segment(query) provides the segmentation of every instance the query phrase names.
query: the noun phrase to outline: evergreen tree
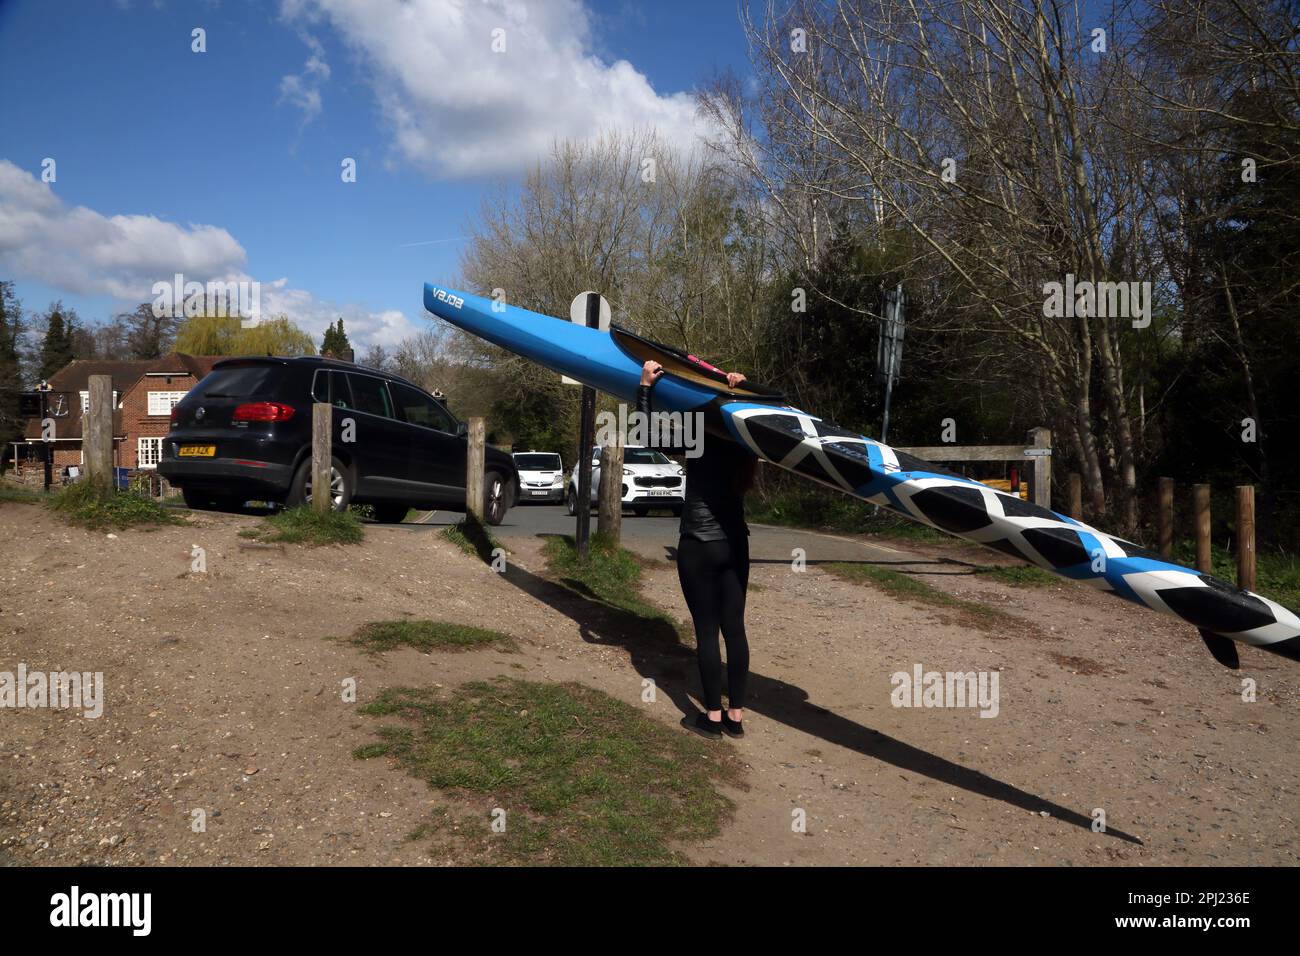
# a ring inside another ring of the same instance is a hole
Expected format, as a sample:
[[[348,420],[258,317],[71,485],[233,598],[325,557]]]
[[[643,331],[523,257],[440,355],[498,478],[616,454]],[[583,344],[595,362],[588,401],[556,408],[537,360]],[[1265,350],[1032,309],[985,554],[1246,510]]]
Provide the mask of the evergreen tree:
[[[19,413],[19,394],[22,388],[22,371],[18,343],[21,332],[21,306],[14,294],[12,282],[0,280],[0,441],[8,442],[20,437],[22,422]]]
[[[66,318],[60,301],[51,305],[46,318],[46,329],[40,352],[39,379],[47,380],[71,362],[75,357],[73,338],[74,333],[73,320],[70,315]]]
[[[324,334],[320,352],[323,355],[343,358],[351,347],[344,328],[343,318],[339,317],[336,324],[328,326]]]

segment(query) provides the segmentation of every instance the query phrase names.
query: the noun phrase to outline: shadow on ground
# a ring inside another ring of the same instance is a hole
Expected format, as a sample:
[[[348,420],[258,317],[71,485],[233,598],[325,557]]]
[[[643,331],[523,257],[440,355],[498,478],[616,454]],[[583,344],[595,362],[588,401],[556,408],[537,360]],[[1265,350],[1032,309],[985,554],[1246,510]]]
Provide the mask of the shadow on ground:
[[[750,670],[748,709],[769,719],[898,768],[1034,813],[1044,813],[1092,833],[1092,818],[866,727],[810,702],[808,693],[798,686]],[[693,715],[698,709],[689,691],[698,684],[694,649],[682,646],[672,626],[661,620],[650,620],[604,602],[578,582],[552,581],[510,562],[503,576],[509,583],[575,621],[584,642],[623,648],[637,673],[654,681],[657,689],[667,694],[684,715]],[[1140,846],[1141,839],[1109,826],[1104,834]]]

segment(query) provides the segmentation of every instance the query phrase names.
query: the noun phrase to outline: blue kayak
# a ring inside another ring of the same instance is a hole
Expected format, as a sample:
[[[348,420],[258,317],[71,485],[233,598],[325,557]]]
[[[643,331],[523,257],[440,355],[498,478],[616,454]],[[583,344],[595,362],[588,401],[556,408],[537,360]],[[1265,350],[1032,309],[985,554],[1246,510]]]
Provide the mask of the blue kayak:
[[[747,382],[732,390],[721,373],[700,360],[616,326],[605,332],[463,292],[425,284],[424,305],[429,312],[478,337],[624,401],[634,403],[644,361],[654,359],[666,370],[654,388],[655,408],[673,412],[700,412],[708,433],[743,444],[765,461],[958,537],[990,547],[1067,578],[1079,581],[1194,625],[1217,661],[1237,667],[1236,641],[1300,660],[1300,616],[1276,602],[1217,578],[1173,563],[1131,542],[1108,535],[1088,525],[908,455],[791,406],[778,391]]]

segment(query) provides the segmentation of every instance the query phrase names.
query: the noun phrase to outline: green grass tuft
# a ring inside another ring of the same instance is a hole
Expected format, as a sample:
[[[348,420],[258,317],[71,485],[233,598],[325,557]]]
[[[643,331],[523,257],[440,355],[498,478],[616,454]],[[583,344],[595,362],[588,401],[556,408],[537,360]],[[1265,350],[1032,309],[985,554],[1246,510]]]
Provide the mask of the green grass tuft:
[[[870,534],[905,540],[932,541],[948,541],[950,537],[918,522],[908,520],[850,496],[813,489],[790,488],[769,495],[765,500],[751,500],[747,505],[747,516],[751,521],[789,527],[804,528],[852,534]]]
[[[976,601],[967,600],[950,595],[911,575],[891,569],[868,564],[837,563],[822,564],[820,568],[848,582],[871,586],[897,599],[918,606],[938,610],[954,623],[974,628],[993,635],[1003,635],[1010,631],[1023,632],[1039,630],[1034,623]]]
[[[394,620],[368,623],[357,630],[350,642],[374,652],[384,652],[399,646],[408,646],[427,652],[436,649],[463,650],[492,645],[511,650],[518,646],[513,638],[502,632],[467,625],[428,620]]]
[[[44,497],[44,493],[21,485],[6,482],[0,484],[0,503],[39,503]]]
[[[638,709],[602,692],[576,683],[553,684],[504,679],[464,684],[444,699],[427,690],[390,689],[361,711],[371,716],[404,718],[402,725],[380,727],[382,742],[356,749],[356,758],[387,755],[434,788],[455,792],[480,809],[458,819],[439,819],[422,826],[417,835],[467,839],[482,861],[548,865],[666,865],[686,862],[672,844],[715,837],[734,808],[716,785],[742,783],[740,763],[723,748],[646,718]],[[506,810],[506,832],[492,833],[490,813],[495,806]]]
[[[472,515],[467,514],[459,523],[442,528],[441,535],[454,544],[467,554],[478,558],[486,563],[492,561],[493,550],[504,547],[488,530],[485,526]]]
[[[82,479],[51,493],[47,502],[49,506],[75,523],[92,530],[116,529],[181,524],[183,520],[151,499],[132,492],[118,491],[110,486],[95,483]]]
[[[265,519],[261,526],[239,532],[240,536],[254,538],[258,541],[301,544],[316,546],[334,544],[359,544],[364,538],[363,525],[355,515],[347,511],[336,511],[318,512],[309,506],[302,506],[280,512]]]
[[[617,609],[649,622],[667,625],[680,640],[685,634],[683,627],[677,620],[645,599],[640,592],[642,563],[632,552],[614,545],[608,536],[597,533],[590,537],[587,559],[580,559],[573,536],[551,536],[542,548],[549,572],[567,586]]]
[[[1016,565],[999,567],[985,566],[977,569],[976,573],[993,579],[1009,586],[1030,588],[1048,586],[1062,583],[1062,579],[1051,573],[1032,565]]]

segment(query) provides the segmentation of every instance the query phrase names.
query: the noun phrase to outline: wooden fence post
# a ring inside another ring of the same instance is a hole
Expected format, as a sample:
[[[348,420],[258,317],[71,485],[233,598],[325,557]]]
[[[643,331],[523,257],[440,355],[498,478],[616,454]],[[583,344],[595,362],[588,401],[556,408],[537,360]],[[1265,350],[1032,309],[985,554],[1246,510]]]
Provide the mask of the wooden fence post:
[[[332,421],[333,405],[323,402],[313,403],[312,421],[312,509],[323,514],[332,509]]]
[[[1197,570],[1207,574],[1211,573],[1211,501],[1209,484],[1195,484],[1193,488],[1193,499],[1196,545],[1196,562]]]
[[[1070,472],[1067,477],[1068,501],[1068,514],[1072,517],[1082,520],[1082,476],[1077,472]]]
[[[601,459],[601,473],[598,497],[598,532],[611,538],[615,546],[620,542],[621,534],[623,464],[623,444],[621,435],[616,435],[614,442],[603,447]]]
[[[1159,477],[1158,482],[1158,539],[1159,553],[1165,557],[1172,556],[1174,529],[1174,479],[1167,477]]]
[[[1237,585],[1243,589],[1254,590],[1256,582],[1255,502],[1255,490],[1253,485],[1237,486]]]
[[[107,375],[91,375],[88,380],[89,400],[87,416],[83,421],[83,444],[87,480],[105,491],[115,488],[113,465],[113,425],[112,378]]]
[[[1044,453],[1033,456],[1033,480],[1032,491],[1034,503],[1050,510],[1052,505],[1051,490],[1051,430],[1044,427],[1036,427],[1028,432],[1027,440],[1030,446],[1036,449],[1046,449]]]
[[[468,432],[466,466],[466,512],[467,518],[472,516],[480,525],[485,524],[484,516],[485,502],[484,474],[485,464],[485,420],[481,417],[470,417],[468,424]]]

